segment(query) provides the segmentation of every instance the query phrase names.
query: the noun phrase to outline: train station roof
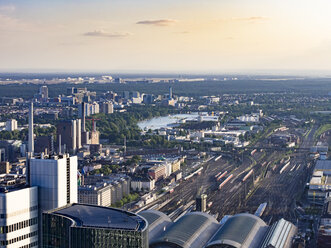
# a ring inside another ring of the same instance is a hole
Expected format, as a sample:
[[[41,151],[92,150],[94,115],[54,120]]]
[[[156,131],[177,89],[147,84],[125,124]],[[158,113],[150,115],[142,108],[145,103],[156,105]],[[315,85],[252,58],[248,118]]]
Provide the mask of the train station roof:
[[[206,247],[233,247],[237,248],[244,247],[258,247],[262,240],[266,232],[268,227],[261,219],[256,216],[251,214],[244,213],[242,214],[238,214],[231,217],[222,225],[213,237]]]
[[[178,221],[174,223],[164,232],[149,244],[151,248],[162,247],[171,247],[190,248],[194,248],[203,247],[216,231],[219,225],[216,219],[210,215],[200,212],[192,212],[181,217]]]
[[[153,210],[147,210],[140,212],[139,215],[146,219],[149,225],[149,240],[150,242],[154,240],[155,238],[159,237],[161,233],[165,232],[169,226],[173,223],[169,217],[165,214],[159,211]]]

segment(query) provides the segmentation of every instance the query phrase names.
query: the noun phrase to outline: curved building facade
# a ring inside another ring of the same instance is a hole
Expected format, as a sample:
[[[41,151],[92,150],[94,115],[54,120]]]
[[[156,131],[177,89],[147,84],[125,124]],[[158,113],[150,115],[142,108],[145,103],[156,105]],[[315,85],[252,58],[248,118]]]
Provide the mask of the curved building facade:
[[[118,209],[89,205],[77,204],[67,205],[67,206],[43,213],[43,234],[42,247],[53,248],[67,247],[70,248],[88,248],[92,247],[105,248],[116,248],[121,247],[126,248],[148,248],[148,223],[144,218],[132,213]]]

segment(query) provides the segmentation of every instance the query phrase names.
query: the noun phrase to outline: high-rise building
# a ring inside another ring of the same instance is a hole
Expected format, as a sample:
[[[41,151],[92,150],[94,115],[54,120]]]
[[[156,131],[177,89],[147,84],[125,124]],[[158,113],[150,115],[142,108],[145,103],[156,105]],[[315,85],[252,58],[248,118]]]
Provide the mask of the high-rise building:
[[[45,85],[44,85],[40,87],[40,91],[39,94],[40,94],[42,99],[45,100],[49,99],[48,98],[48,87]]]
[[[98,206],[78,204],[71,204],[65,207],[56,209],[43,213],[43,247],[62,248],[62,247],[71,248],[88,248],[95,247],[104,248],[113,247],[148,248],[148,222],[143,218],[133,213],[124,211],[119,209]]]
[[[30,154],[30,156],[33,156],[34,152],[34,131],[33,114],[33,104],[31,101],[29,111],[29,121],[28,144],[28,151]]]
[[[0,162],[0,174],[8,174],[10,171],[12,167],[10,163],[8,162],[1,162],[1,159]]]
[[[6,121],[6,128],[5,126],[6,131],[13,131],[17,130],[17,121],[15,119],[11,119],[11,120]]]
[[[69,154],[66,154],[57,156],[34,158],[30,159],[30,176],[31,186],[39,186],[39,192],[40,208],[42,211],[46,211],[64,206],[68,204],[77,202],[77,156],[69,156]]]
[[[112,114],[114,110],[113,109],[113,103],[109,102],[104,102],[102,105],[102,112],[106,114]]]
[[[38,153],[44,152],[46,154],[52,154],[54,151],[54,139],[52,135],[48,136],[38,136],[36,137],[35,146],[35,152]]]
[[[205,194],[201,194],[196,197],[196,211],[205,212],[207,208],[207,195]]]
[[[25,181],[25,177],[17,175],[1,175],[0,180],[0,247],[38,247],[38,188],[26,186]]]
[[[61,151],[76,153],[77,149],[81,148],[81,121],[79,118],[78,120],[64,121],[61,122],[57,124],[57,136],[58,138],[60,134],[61,136],[61,143],[66,148]]]
[[[6,156],[5,158],[6,153],[4,148],[0,148],[0,162],[5,162],[6,160]]]
[[[81,119],[77,119],[76,122],[76,145],[77,149],[80,149],[82,146],[82,141],[81,137],[82,132],[81,128],[82,124],[81,123]]]

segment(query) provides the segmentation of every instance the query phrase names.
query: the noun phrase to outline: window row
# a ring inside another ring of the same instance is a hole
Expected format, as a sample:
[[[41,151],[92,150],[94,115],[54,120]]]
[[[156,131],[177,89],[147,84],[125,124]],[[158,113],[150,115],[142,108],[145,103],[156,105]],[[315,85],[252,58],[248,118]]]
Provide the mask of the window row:
[[[7,226],[0,226],[0,234],[7,233],[8,233],[25,228],[33,225],[38,224],[38,217],[23,221]]]
[[[7,241],[2,240],[0,241],[0,245],[3,246],[13,244],[20,241],[24,240],[28,238],[33,237],[37,235],[38,235],[38,231],[33,231],[35,232],[32,232],[28,234],[23,235],[10,240],[5,240]]]
[[[0,219],[4,219],[10,217],[11,217],[25,213],[34,211],[38,210],[38,205],[34,206],[29,208],[14,212],[15,213],[5,214],[0,214]]]
[[[38,246],[38,242],[37,241],[30,244],[19,247],[21,248],[30,248]]]

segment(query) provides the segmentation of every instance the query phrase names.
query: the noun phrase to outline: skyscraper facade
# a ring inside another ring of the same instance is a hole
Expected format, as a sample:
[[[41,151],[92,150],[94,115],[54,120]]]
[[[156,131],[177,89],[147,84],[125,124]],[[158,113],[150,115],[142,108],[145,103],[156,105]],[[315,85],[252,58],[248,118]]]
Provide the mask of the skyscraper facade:
[[[25,178],[18,175],[1,175],[0,182],[0,247],[38,247],[38,191],[37,187],[29,187],[25,185]]]
[[[77,204],[72,204],[61,208],[43,213],[43,247],[52,248],[89,248],[93,247],[106,248],[116,248],[120,247],[135,248],[148,248],[148,223],[144,218],[132,213],[117,209],[91,205]]]
[[[31,186],[39,186],[39,193],[40,207],[41,211],[45,211],[64,206],[68,204],[77,202],[77,157],[66,154],[63,155],[40,158],[32,158],[30,161],[30,174]]]

